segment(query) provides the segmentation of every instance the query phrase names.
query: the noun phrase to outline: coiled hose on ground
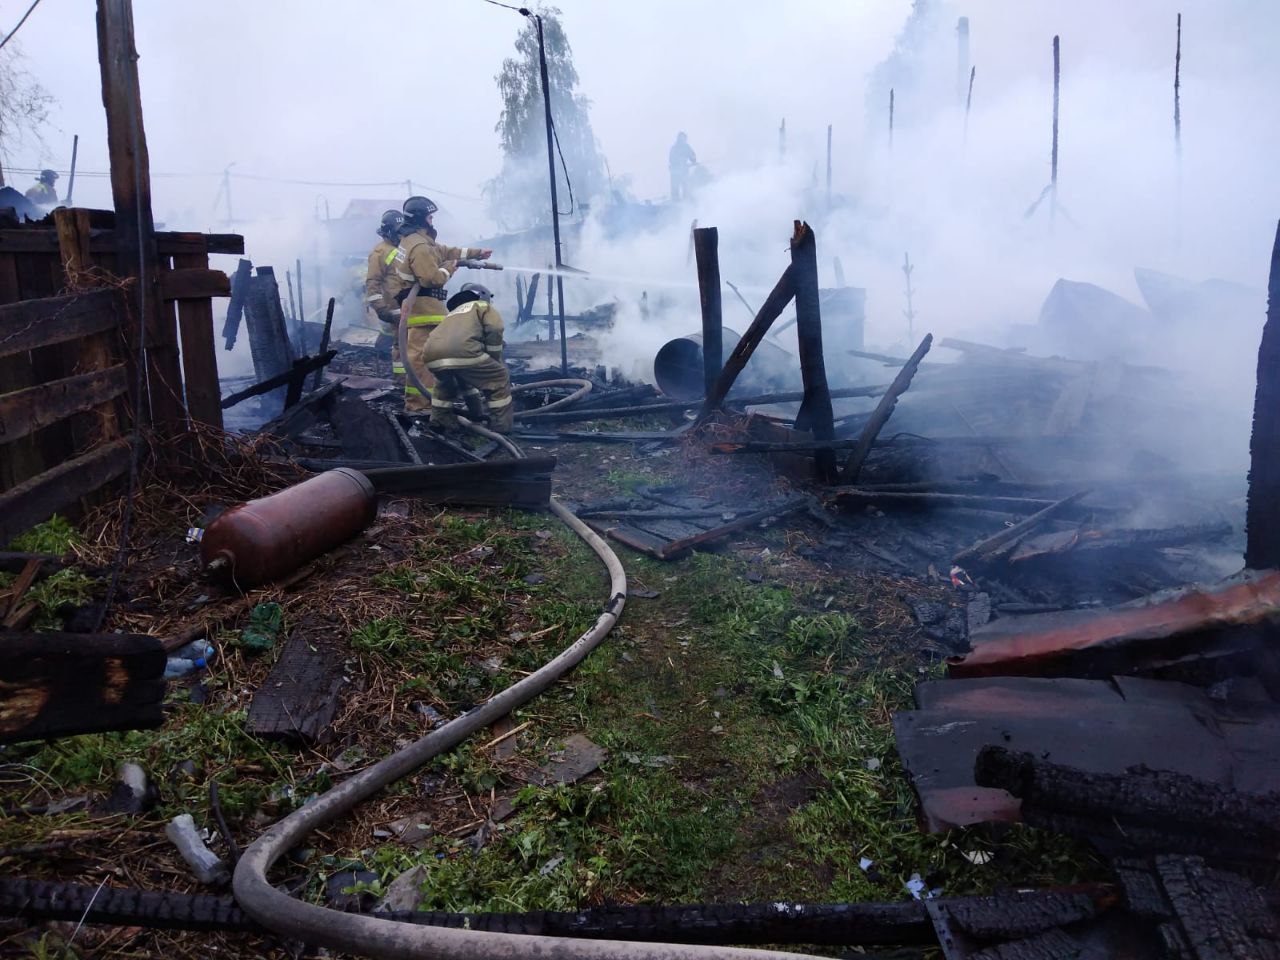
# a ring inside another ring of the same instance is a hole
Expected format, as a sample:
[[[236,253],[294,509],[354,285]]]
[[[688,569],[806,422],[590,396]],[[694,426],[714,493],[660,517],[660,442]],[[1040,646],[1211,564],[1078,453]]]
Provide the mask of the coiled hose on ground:
[[[610,597],[594,625],[554,659],[488,701],[333,788],[269,828],[243,852],[233,875],[233,893],[242,910],[278,935],[316,945],[377,958],[438,958],[442,960],[510,960],[532,957],[553,957],[574,960],[744,960],[799,956],[795,954],[724,947],[601,940],[569,940],[550,937],[471,931],[419,925],[338,911],[298,900],[273,886],[266,877],[273,865],[312,831],[344,816],[355,806],[545,691],[585,658],[609,633],[623,609],[628,581],[620,561],[607,543],[553,497],[550,510],[592,549],[605,565],[610,577]],[[502,443],[518,458],[523,451],[507,438],[464,420],[466,427]]]
[[[578,387],[573,393],[549,404],[526,411],[518,411],[513,415],[518,419],[559,410],[570,405],[587,396],[593,389],[592,381],[583,379],[569,378],[542,381],[513,385],[511,389],[512,394],[539,389],[553,387]]]

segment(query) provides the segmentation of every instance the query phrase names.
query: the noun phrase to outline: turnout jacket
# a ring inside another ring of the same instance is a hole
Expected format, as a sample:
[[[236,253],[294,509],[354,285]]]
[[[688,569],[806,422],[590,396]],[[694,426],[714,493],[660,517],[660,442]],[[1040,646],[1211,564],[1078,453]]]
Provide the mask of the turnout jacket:
[[[442,266],[447,261],[477,257],[481,251],[477,248],[460,248],[439,244],[420,229],[402,238],[394,255],[395,273],[406,289],[416,282],[420,284],[421,289],[413,307],[411,317],[442,317],[446,312],[446,307],[440,298],[428,295],[426,291],[433,288],[439,290],[451,278],[451,273]]]
[[[365,285],[365,302],[383,322],[394,323],[398,322],[399,304],[396,298],[406,286],[394,268],[397,247],[383,239],[371,251],[368,258]]]
[[[424,349],[424,360],[430,369],[439,371],[484,364],[490,359],[502,361],[504,322],[497,308],[487,301],[470,301],[447,314],[435,329]]]

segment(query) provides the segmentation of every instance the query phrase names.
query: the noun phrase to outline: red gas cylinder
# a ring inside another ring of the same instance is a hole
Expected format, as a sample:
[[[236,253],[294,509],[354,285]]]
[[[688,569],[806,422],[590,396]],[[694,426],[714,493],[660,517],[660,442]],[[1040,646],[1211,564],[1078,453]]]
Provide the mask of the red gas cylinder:
[[[229,578],[241,588],[255,586],[285,575],[359,533],[376,516],[376,492],[366,476],[346,467],[325,472],[275,494],[230,508],[213,520],[201,539],[201,559],[206,571]]]

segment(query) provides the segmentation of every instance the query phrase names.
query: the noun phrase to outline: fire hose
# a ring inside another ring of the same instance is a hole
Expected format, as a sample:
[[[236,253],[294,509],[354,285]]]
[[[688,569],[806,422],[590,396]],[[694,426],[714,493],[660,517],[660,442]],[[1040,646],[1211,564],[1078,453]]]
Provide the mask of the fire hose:
[[[607,543],[553,497],[550,510],[596,553],[610,575],[610,597],[594,625],[555,658],[484,703],[333,788],[270,827],[243,852],[233,875],[233,891],[238,904],[248,915],[278,935],[310,944],[380,958],[439,958],[443,960],[514,960],[541,955],[582,960],[761,960],[796,954],[725,947],[604,940],[568,940],[551,937],[473,931],[410,924],[371,916],[347,913],[300,901],[272,885],[266,876],[274,864],[311,832],[347,814],[355,806],[544,692],[586,657],[610,632],[624,607],[627,583],[623,565]],[[524,453],[510,439],[464,419],[467,428],[502,443],[519,459]],[[406,365],[410,380],[425,390],[410,365]]]

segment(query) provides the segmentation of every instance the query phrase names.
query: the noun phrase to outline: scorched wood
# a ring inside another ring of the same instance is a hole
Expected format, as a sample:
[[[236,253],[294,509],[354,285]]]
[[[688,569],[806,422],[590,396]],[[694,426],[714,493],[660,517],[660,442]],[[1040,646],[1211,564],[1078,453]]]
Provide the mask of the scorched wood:
[[[8,743],[94,732],[159,727],[163,721],[164,673],[166,657],[159,637],[125,634],[18,633],[0,630],[0,742]]]

